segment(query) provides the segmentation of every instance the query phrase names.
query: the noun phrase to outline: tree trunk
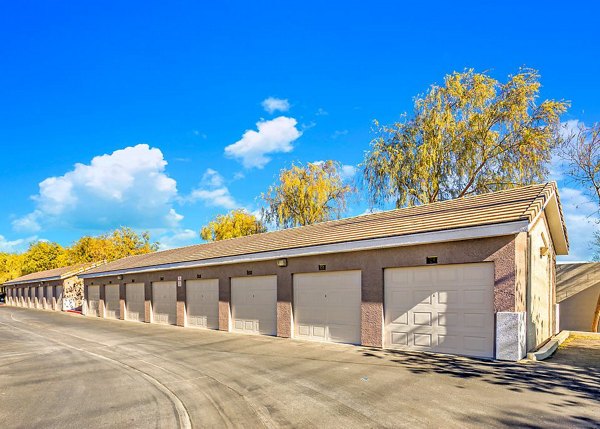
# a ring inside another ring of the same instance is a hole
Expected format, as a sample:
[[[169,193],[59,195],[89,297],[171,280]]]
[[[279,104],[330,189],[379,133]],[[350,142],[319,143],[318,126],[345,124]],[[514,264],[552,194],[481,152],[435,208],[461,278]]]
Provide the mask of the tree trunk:
[[[598,324],[600,321],[600,296],[599,294],[593,321],[592,326],[592,332],[598,332]]]

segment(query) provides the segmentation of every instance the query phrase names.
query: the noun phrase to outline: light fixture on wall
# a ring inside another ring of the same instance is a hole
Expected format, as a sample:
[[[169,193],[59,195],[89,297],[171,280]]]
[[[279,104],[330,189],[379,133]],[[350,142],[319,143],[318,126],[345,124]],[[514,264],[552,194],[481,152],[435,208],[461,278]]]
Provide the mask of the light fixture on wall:
[[[247,270],[246,274],[248,275],[252,275],[252,271],[251,270]]]
[[[321,271],[325,271],[326,269],[326,265],[324,264],[319,264],[318,266],[318,270]]]
[[[122,275],[118,275],[117,278],[118,280],[122,280],[123,278],[123,276]]]
[[[203,276],[201,274],[197,274],[196,278],[199,279]]]
[[[286,267],[287,265],[287,258],[283,258],[278,260],[277,261],[277,266],[280,267]]]

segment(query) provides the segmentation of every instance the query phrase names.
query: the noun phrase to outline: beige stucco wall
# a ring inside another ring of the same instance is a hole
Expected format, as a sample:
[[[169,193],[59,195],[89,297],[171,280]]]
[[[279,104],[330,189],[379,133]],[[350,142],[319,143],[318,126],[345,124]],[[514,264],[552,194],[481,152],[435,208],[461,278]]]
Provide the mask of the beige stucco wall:
[[[76,308],[80,308],[82,305],[84,297],[84,289],[83,280],[76,276],[66,278],[63,282],[64,289],[63,290],[63,299],[73,299]]]
[[[100,306],[104,297],[104,284],[146,283],[147,322],[149,318],[151,299],[151,283],[157,281],[176,281],[180,275],[183,281],[177,293],[179,314],[185,314],[185,281],[199,276],[203,279],[219,279],[219,330],[229,330],[231,322],[230,293],[230,278],[247,276],[247,271],[252,271],[252,276],[276,275],[278,283],[277,298],[277,335],[283,337],[293,337],[293,293],[292,276],[296,273],[318,272],[318,264],[326,264],[326,271],[358,270],[362,271],[361,304],[361,344],[381,347],[383,343],[383,326],[384,298],[383,269],[390,267],[425,266],[426,256],[438,256],[438,264],[494,262],[495,287],[494,292],[494,311],[513,311],[522,304],[522,298],[517,299],[516,289],[517,277],[522,275],[522,268],[516,266],[524,263],[524,258],[516,259],[516,235],[483,239],[354,252],[289,258],[287,267],[278,267],[275,260],[153,272],[124,275],[122,279],[114,276],[85,280],[85,285],[100,285]]]
[[[543,213],[530,230],[529,236],[530,242],[530,282],[527,297],[527,351],[533,350],[553,335],[553,327],[554,313],[553,308],[554,296],[554,252],[551,239],[544,214]],[[547,253],[542,255],[540,250],[545,247],[549,248]]]
[[[564,300],[560,304],[560,330],[592,331],[592,326],[594,314],[598,300],[600,296],[600,282]]]

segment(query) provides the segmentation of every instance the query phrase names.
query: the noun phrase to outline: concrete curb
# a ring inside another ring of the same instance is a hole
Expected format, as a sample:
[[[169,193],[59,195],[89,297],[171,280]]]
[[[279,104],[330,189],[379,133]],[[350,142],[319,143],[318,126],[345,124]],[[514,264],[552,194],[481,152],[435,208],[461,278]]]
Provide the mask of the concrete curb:
[[[557,349],[570,335],[570,331],[562,331],[554,336],[545,344],[537,351],[528,353],[527,356],[528,360],[539,361],[544,360],[551,356]]]

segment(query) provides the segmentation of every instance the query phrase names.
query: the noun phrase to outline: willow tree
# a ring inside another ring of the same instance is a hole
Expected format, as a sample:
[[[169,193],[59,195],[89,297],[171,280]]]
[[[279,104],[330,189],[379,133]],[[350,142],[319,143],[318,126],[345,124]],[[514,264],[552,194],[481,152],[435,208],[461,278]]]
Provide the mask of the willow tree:
[[[266,226],[254,215],[242,209],[234,210],[224,215],[219,215],[212,221],[202,228],[200,234],[202,239],[209,241],[215,241],[245,236],[266,232]]]
[[[354,190],[353,186],[344,181],[341,164],[334,161],[327,161],[316,163],[309,163],[305,166],[301,165],[293,165],[288,169],[281,170],[279,176],[279,183],[270,187],[266,193],[262,195],[262,199],[267,203],[267,207],[264,211],[265,219],[269,222],[273,222],[279,227],[285,228],[308,225],[340,217],[346,209],[347,198]]]
[[[413,116],[390,126],[382,126],[376,121],[376,136],[363,162],[363,177],[372,203],[377,204],[394,201],[397,207],[421,204],[503,189],[545,180],[547,173],[546,165],[550,159],[552,150],[559,141],[560,115],[566,111],[568,103],[564,101],[546,100],[538,102],[540,85],[538,72],[531,69],[522,69],[503,83],[483,73],[476,73],[472,69],[446,76],[443,85],[430,87],[427,93],[415,99]]]

